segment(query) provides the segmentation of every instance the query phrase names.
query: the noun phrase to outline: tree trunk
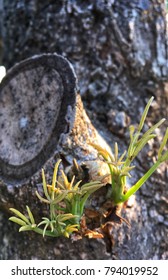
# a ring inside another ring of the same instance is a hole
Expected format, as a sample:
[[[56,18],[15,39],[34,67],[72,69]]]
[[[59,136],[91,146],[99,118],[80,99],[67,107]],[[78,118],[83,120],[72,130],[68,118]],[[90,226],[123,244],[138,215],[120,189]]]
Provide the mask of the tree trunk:
[[[8,69],[17,62],[36,54],[56,52],[66,57],[72,62],[78,79],[81,96],[88,114],[96,129],[100,132],[111,147],[116,140],[123,151],[127,145],[128,137],[126,130],[129,122],[137,123],[147,100],[153,94],[156,100],[148,119],[148,123],[153,123],[159,119],[168,115],[167,105],[168,97],[168,55],[167,30],[165,1],[151,0],[140,1],[134,0],[107,1],[101,0],[84,3],[84,1],[62,1],[58,3],[54,1],[41,1],[30,0],[28,4],[25,0],[16,1],[5,0],[3,8],[3,18],[2,35],[4,47],[3,62]],[[131,224],[131,230],[125,225],[120,226],[115,224],[113,231],[114,244],[109,244],[107,240],[100,241],[83,239],[75,243],[61,238],[54,240],[42,238],[33,234],[20,234],[16,232],[13,224],[7,222],[6,209],[2,218],[2,223],[0,251],[2,259],[31,259],[35,258],[42,259],[112,259],[166,259],[168,255],[166,239],[168,221],[166,214],[167,193],[166,182],[166,164],[163,164],[159,170],[147,184],[138,192],[133,206],[124,210],[123,214]],[[1,188],[1,205],[5,209],[14,204],[17,194],[25,194],[17,197],[19,202],[26,198],[26,204],[31,203],[32,189],[30,184],[24,184],[24,188],[12,187],[8,183],[5,189]],[[77,144],[75,149],[67,148],[61,152],[65,158],[65,162],[71,163],[74,156],[79,160],[86,160],[81,156],[84,149],[78,150],[88,137],[89,128],[82,130],[80,121],[75,127],[71,130],[73,135],[77,133]],[[138,178],[149,168],[151,158],[145,149],[138,158],[137,164],[139,168],[136,172],[134,181]],[[46,164],[46,169],[51,174],[51,166],[46,156],[36,169],[40,170],[42,164]],[[84,117],[84,123],[90,127],[93,135],[97,133],[88,119]],[[81,101],[77,101],[76,106],[78,113],[83,112]],[[151,142],[150,147],[152,151],[151,156],[155,156],[157,147]],[[55,154],[51,157],[53,150],[51,150],[48,157],[52,159],[52,165],[56,158]],[[159,137],[163,134],[163,130],[158,130]],[[29,253],[23,249],[29,245]],[[1,157],[5,157],[2,153],[3,149],[1,147]],[[86,131],[86,136],[80,132]],[[7,170],[4,169],[4,177]]]

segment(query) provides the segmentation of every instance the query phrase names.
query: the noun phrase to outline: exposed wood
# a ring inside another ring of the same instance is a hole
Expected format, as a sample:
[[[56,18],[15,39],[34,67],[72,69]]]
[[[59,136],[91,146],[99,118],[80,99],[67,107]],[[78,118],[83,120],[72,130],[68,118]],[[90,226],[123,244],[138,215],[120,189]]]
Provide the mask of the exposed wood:
[[[96,155],[92,148],[86,143],[90,141],[96,141],[98,134],[85,113],[79,94],[77,96],[77,86],[76,77],[72,65],[64,58],[56,54],[46,54],[38,56],[35,56],[15,65],[7,74],[1,83],[0,92],[0,109],[1,113],[0,118],[1,135],[0,136],[0,178],[6,183],[12,183],[19,184],[27,181],[44,166],[47,160],[54,156],[63,156],[71,165],[73,158],[82,160],[93,159]]]
[[[31,0],[27,2],[23,0],[17,1],[5,0],[3,10],[2,40],[4,45],[3,61],[8,69],[16,63],[30,56],[44,52],[57,52],[67,57],[73,63],[79,82],[80,92],[88,114],[98,131],[103,132],[104,136],[111,146],[117,141],[122,152],[128,146],[127,120],[132,123],[138,123],[141,114],[147,100],[154,94],[155,102],[150,111],[148,126],[161,118],[168,116],[168,84],[167,75],[168,71],[167,54],[168,45],[167,40],[167,29],[165,1],[161,0],[128,1],[124,0],[116,1],[107,1],[103,0],[93,1],[37,1]],[[0,239],[5,241],[0,243],[1,258],[30,259],[30,258],[73,259],[164,259],[168,259],[167,242],[167,197],[168,193],[167,184],[167,167],[164,163],[148,183],[137,193],[134,203],[129,203],[123,212],[124,217],[128,219],[131,224],[130,230],[126,225],[114,225],[112,229],[113,242],[106,240],[98,241],[85,239],[75,243],[65,239],[49,240],[44,241],[39,237],[27,234],[23,235],[13,231],[15,229],[13,224],[7,222],[6,210],[17,201],[24,202],[30,205],[35,188],[40,188],[41,176],[37,175],[32,176],[31,184],[25,185],[21,189],[8,185],[1,192],[1,206],[6,208],[3,212]],[[150,155],[146,148],[138,158],[136,171],[131,182],[136,181],[151,166],[151,158],[155,158],[157,146],[150,142]],[[61,149],[61,154],[65,156],[65,163],[70,164],[73,156],[84,155],[84,148],[78,150],[78,145],[74,147],[74,154],[69,156],[68,149],[74,143],[64,141],[65,145]],[[45,163],[45,169],[48,173],[49,179],[56,159],[55,155]],[[80,145],[86,137],[87,132],[76,140]],[[71,133],[74,138],[77,136],[78,130],[72,129]],[[163,134],[162,129],[157,132],[159,140]],[[79,100],[76,111],[82,106]],[[95,132],[91,126],[91,133],[93,136]],[[22,248],[29,247],[28,253]],[[34,205],[33,209],[37,211],[38,206]]]

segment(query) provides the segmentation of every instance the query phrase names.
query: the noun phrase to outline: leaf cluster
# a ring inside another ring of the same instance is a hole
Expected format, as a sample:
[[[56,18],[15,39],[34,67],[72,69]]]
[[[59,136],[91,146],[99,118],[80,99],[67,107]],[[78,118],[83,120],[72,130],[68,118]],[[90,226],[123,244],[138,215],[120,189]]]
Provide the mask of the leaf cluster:
[[[69,237],[72,233],[79,232],[82,224],[84,211],[87,201],[92,194],[99,189],[104,186],[101,175],[99,181],[92,181],[82,185],[82,180],[77,181],[74,175],[70,181],[62,169],[60,177],[58,174],[58,170],[61,160],[58,160],[55,166],[51,185],[47,183],[44,171],[42,168],[42,182],[44,195],[42,197],[37,190],[36,195],[41,202],[47,204],[48,208],[48,217],[42,217],[42,220],[37,224],[29,207],[26,205],[27,214],[25,215],[13,208],[9,209],[16,215],[9,218],[10,221],[17,223],[20,227],[19,231],[34,231],[45,236],[50,236],[54,237],[61,236]],[[159,165],[168,159],[168,153],[165,149],[168,139],[168,127],[167,129],[159,149],[157,159],[153,165],[134,185],[127,189],[127,177],[131,177],[131,172],[135,167],[132,163],[139,153],[150,140],[156,137],[155,131],[165,120],[164,118],[150,128],[144,133],[142,132],[148,111],[153,100],[153,96],[147,104],[143,113],[138,127],[130,126],[130,143],[128,149],[120,157],[117,142],[114,146],[114,153],[110,153],[105,149],[95,144],[91,143],[89,144],[97,150],[101,159],[106,162],[109,168],[111,179],[111,192],[110,196],[111,204],[114,207],[128,200],[130,196],[134,194],[147,180],[153,173],[157,169]],[[94,238],[98,238],[101,234],[88,229],[84,225],[83,227],[86,236]],[[76,160],[75,163],[77,165]]]
[[[62,235],[68,237],[74,232],[78,231],[80,227],[80,221],[83,214],[85,205],[90,195],[97,190],[103,186],[99,181],[92,182],[82,185],[82,181],[75,182],[75,175],[70,182],[62,169],[61,174],[58,181],[58,168],[61,161],[60,159],[56,164],[54,169],[52,181],[51,185],[47,184],[45,174],[42,168],[42,179],[44,196],[41,196],[37,190],[36,195],[41,202],[48,205],[49,213],[49,217],[42,217],[42,222],[36,223],[30,208],[26,205],[27,211],[27,216],[23,214],[14,208],[9,208],[16,216],[9,217],[9,220],[18,224],[21,226],[19,231],[29,231],[31,230],[43,235],[43,236],[50,236],[57,237]]]
[[[150,106],[153,100],[153,97],[151,97],[146,106],[141,118],[139,125],[137,129],[132,125],[130,127],[130,143],[128,148],[119,158],[118,153],[118,146],[115,142],[114,149],[114,154],[110,154],[108,151],[97,145],[91,144],[98,152],[98,153],[108,165],[110,171],[111,177],[112,186],[111,195],[111,199],[114,205],[127,201],[131,195],[132,195],[142,186],[158,167],[162,163],[168,159],[168,150],[164,152],[168,139],[168,127],[167,129],[162,142],[158,151],[158,154],[156,162],[153,165],[140,180],[127,191],[125,191],[127,188],[127,183],[126,181],[127,177],[131,177],[130,172],[136,166],[131,165],[133,161],[148,142],[149,140],[153,139],[157,136],[154,132],[166,119],[162,119],[150,128],[143,134],[142,131],[147,114]]]

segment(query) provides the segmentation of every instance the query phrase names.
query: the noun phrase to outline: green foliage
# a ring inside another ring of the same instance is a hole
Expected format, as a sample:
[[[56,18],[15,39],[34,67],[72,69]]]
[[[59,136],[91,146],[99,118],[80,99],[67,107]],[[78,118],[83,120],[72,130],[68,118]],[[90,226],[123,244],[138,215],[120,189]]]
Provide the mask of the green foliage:
[[[122,154],[120,158],[118,158],[118,146],[115,142],[114,151],[114,155],[109,153],[104,149],[97,145],[91,144],[98,152],[99,154],[105,161],[108,165],[110,171],[112,184],[111,199],[114,205],[127,201],[131,195],[135,193],[147,180],[149,178],[162,162],[168,160],[168,151],[164,152],[165,147],[168,139],[168,129],[167,129],[164,137],[159,149],[158,154],[157,161],[153,165],[140,180],[127,191],[126,190],[126,181],[127,177],[131,177],[130,172],[136,166],[131,166],[132,162],[139,153],[148,142],[150,140],[156,137],[154,130],[160,126],[166,119],[162,119],[143,134],[142,135],[142,131],[147,114],[150,106],[153,100],[153,96],[147,104],[142,116],[137,130],[134,126],[130,126],[130,144],[127,151]]]
[[[100,175],[100,181],[95,181],[84,184],[80,181],[75,182],[75,177],[74,175],[70,181],[62,169],[60,177],[58,174],[58,170],[61,160],[58,160],[55,166],[51,185],[47,184],[44,171],[42,168],[42,180],[44,196],[41,196],[36,190],[36,195],[41,202],[47,204],[48,208],[48,217],[42,217],[42,219],[39,223],[35,223],[35,219],[29,207],[26,205],[27,214],[25,215],[13,208],[9,209],[16,215],[9,218],[9,220],[21,226],[20,227],[19,231],[33,231],[40,234],[53,237],[64,236],[68,238],[72,233],[84,233],[84,236],[95,238],[102,238],[103,235],[99,232],[87,229],[87,228],[83,219],[84,215],[85,206],[88,199],[93,193],[102,187],[106,183],[101,183],[102,179]],[[127,190],[127,177],[131,177],[130,172],[136,167],[131,164],[139,153],[148,142],[150,140],[156,137],[155,131],[165,120],[164,118],[154,125],[143,134],[142,131],[149,108],[153,100],[153,96],[149,101],[142,115],[139,125],[137,129],[133,126],[130,126],[130,143],[127,151],[125,151],[119,158],[118,146],[116,142],[114,146],[114,154],[111,154],[101,147],[95,144],[90,144],[97,150],[99,155],[107,164],[109,168],[111,177],[111,185],[112,185],[110,197],[112,206],[115,211],[115,206],[128,200],[130,196],[134,194],[147,180],[153,173],[157,169],[159,165],[168,159],[168,151],[164,151],[168,140],[168,127],[158,152],[157,160],[153,165],[139,181]],[[101,225],[102,230],[104,225]],[[76,160],[75,163],[77,165]]]
[[[43,168],[42,171],[42,180],[43,184],[44,198],[36,191],[36,195],[42,203],[46,203],[48,205],[49,213],[49,217],[43,217],[41,222],[37,224],[34,219],[33,215],[28,206],[26,206],[27,210],[28,217],[24,215],[16,209],[10,208],[10,209],[17,217],[13,216],[8,219],[14,222],[21,226],[19,231],[29,231],[31,230],[43,235],[43,236],[50,236],[57,237],[62,235],[66,237],[69,237],[71,233],[79,231],[81,218],[83,215],[84,207],[90,195],[104,185],[99,182],[91,182],[87,184],[81,185],[81,180],[74,185],[75,175],[70,182],[62,169],[62,174],[57,181],[58,168],[61,161],[60,159],[55,166],[53,175],[52,184],[48,186],[45,176]]]

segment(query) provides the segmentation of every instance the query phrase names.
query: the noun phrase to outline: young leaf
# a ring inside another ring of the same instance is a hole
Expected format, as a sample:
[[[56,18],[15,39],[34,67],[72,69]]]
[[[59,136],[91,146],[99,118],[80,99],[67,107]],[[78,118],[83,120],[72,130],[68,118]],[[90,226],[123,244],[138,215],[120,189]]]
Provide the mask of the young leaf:
[[[118,145],[115,141],[114,152],[115,162],[117,162],[118,158]]]
[[[25,226],[20,227],[19,232],[26,231],[31,231],[32,229],[33,228],[29,225],[25,225]]]
[[[132,125],[130,125],[129,128],[130,134],[130,138],[131,142],[132,142],[135,129],[136,128]]]
[[[64,233],[63,231],[63,235],[67,238],[69,238],[69,235],[74,232],[78,232],[78,229],[79,225],[77,224],[73,224],[75,225],[69,225],[66,227]]]
[[[61,158],[60,161],[59,159],[55,165],[53,176],[52,183],[52,190],[54,190],[56,185],[57,176],[58,170],[59,165],[61,161]]]
[[[44,193],[47,199],[50,201],[50,196],[47,189],[47,185],[45,176],[44,169],[42,169],[42,177],[43,187]]]
[[[106,161],[110,159],[113,163],[115,160],[114,156],[111,154],[105,149],[98,145],[93,143],[88,143],[97,150],[99,155],[101,155]]]
[[[58,222],[62,222],[70,219],[77,218],[78,216],[79,215],[74,215],[70,213],[66,213],[68,214],[61,214],[57,216]]]
[[[31,224],[35,224],[35,221],[32,213],[29,207],[27,205],[26,208],[31,222]]]
[[[60,202],[66,197],[69,192],[67,191],[65,191],[57,195],[55,199],[50,203],[53,205],[58,204]]]
[[[17,225],[25,226],[26,225],[25,221],[22,220],[16,217],[13,216],[8,219],[13,222],[19,224]]]
[[[163,162],[168,160],[168,151],[166,151],[159,159],[160,162]]]
[[[35,192],[35,193],[39,199],[41,201],[45,203],[50,204],[50,199],[51,201],[50,197],[49,200],[45,199],[36,191]]]
[[[163,140],[158,151],[158,158],[160,158],[163,150],[168,140],[168,129],[167,127],[166,132],[164,136]]]
[[[21,219],[24,221],[25,221],[26,224],[30,224],[30,223],[26,216],[25,216],[19,211],[13,208],[8,209],[11,211]]]
[[[65,185],[66,189],[69,189],[70,184],[67,177],[64,172],[65,171],[61,170],[62,177],[64,182],[64,187]]]
[[[73,176],[69,186],[70,191],[73,187],[73,185],[75,180],[75,176]]]
[[[156,138],[156,134],[152,134],[147,136],[144,138],[143,136],[139,141],[139,143],[137,143],[137,146],[134,152],[133,158],[135,158],[144,147],[148,142],[150,140],[154,138],[155,136]]]
[[[154,130],[160,126],[161,126],[161,125],[165,120],[165,118],[162,119],[154,125],[144,133],[143,137],[144,139],[148,136],[151,135],[151,134]]]
[[[50,224],[46,224],[43,230],[43,238],[44,238],[47,228],[49,225]]]
[[[102,187],[103,186],[105,185],[103,184],[98,184],[91,186],[89,188],[89,186],[85,188],[82,189],[82,194],[86,193],[90,194],[96,191]]]
[[[127,152],[126,149],[123,154],[122,154],[118,160],[118,163],[121,163]],[[123,161],[123,163],[124,163],[124,162]]]
[[[49,219],[47,218],[41,218],[44,220],[40,222],[37,226],[38,227],[45,224],[49,224]]]
[[[139,132],[142,130],[144,123],[145,120],[148,112],[149,110],[149,108],[154,98],[155,97],[151,97],[148,102],[146,106],[142,115],[138,129]]]
[[[135,134],[132,139],[129,146],[127,154],[130,159],[134,153],[134,152],[136,148],[136,144],[138,140],[140,133],[138,132],[136,133]]]
[[[78,191],[80,183],[83,181],[81,180],[77,182],[73,188],[74,191]]]

